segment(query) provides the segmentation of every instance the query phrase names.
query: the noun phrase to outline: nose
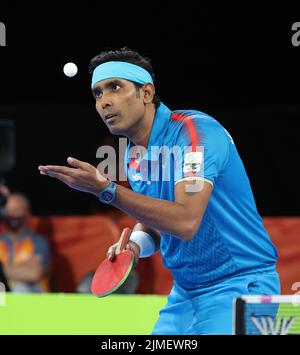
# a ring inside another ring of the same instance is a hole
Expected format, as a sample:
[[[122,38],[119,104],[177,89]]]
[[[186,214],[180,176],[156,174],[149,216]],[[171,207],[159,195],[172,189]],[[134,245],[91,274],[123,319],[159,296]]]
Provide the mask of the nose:
[[[96,109],[101,116],[105,109],[106,109],[111,106],[112,106],[112,105],[111,101],[106,98],[105,99],[102,95],[102,97],[96,101]]]
[[[110,96],[104,93],[103,93],[101,98],[100,100],[100,104],[102,108],[103,109],[104,109],[111,106],[112,104],[110,98]]]

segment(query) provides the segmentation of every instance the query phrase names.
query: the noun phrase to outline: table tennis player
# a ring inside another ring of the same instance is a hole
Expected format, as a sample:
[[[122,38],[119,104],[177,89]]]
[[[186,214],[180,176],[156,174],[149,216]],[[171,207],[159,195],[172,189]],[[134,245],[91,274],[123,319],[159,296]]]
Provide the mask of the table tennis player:
[[[247,174],[232,137],[217,120],[205,113],[194,110],[183,110],[173,111],[160,101],[155,89],[155,78],[150,60],[127,47],[116,50],[102,52],[91,60],[92,90],[99,115],[113,135],[125,136],[129,139],[125,160],[127,176],[132,190],[106,179],[91,164],[68,157],[68,166],[45,165],[39,167],[40,173],[59,179],[71,188],[94,194],[103,203],[110,204],[134,217],[140,222],[132,232],[129,244],[137,257],[148,257],[160,249],[165,266],[171,270],[174,280],[173,287],[153,329],[153,334],[232,334],[232,300],[242,294],[278,294],[281,290],[276,270],[277,252],[268,235],[257,209]],[[176,68],[174,68],[173,78],[169,85],[176,86],[188,96],[189,87],[178,83],[176,77]],[[173,149],[167,160],[167,152]],[[115,252],[111,247],[110,256]]]

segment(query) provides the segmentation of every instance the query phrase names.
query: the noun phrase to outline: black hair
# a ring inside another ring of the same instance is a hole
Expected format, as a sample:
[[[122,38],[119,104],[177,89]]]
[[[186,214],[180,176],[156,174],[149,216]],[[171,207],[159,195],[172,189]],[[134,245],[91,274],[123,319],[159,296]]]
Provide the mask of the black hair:
[[[152,78],[154,83],[155,77],[151,63],[149,58],[143,56],[136,51],[130,49],[126,47],[123,47],[117,50],[112,50],[104,51],[99,54],[91,60],[89,67],[89,73],[92,74],[95,68],[100,65],[107,62],[112,61],[122,61],[137,65],[148,71]],[[153,102],[156,108],[158,108],[160,104],[160,99],[158,95],[154,93]],[[138,89],[143,86],[138,83],[134,83],[138,91]]]

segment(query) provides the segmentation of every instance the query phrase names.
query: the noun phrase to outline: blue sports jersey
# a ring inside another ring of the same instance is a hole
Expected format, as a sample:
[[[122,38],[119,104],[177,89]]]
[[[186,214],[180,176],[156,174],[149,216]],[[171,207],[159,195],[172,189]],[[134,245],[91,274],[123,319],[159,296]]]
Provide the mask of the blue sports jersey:
[[[274,267],[277,259],[277,252],[268,235],[261,218],[258,213],[247,174],[232,138],[217,120],[202,112],[192,110],[170,111],[162,102],[156,112],[146,152],[139,149],[130,141],[127,148],[125,160],[127,177],[132,188],[135,192],[155,198],[174,201],[175,186],[183,181],[198,180],[200,185],[205,181],[213,185],[212,194],[198,230],[192,240],[184,241],[167,233],[161,233],[161,251],[165,267],[170,269],[175,281],[182,287],[190,289],[208,285],[231,276],[245,274]]]

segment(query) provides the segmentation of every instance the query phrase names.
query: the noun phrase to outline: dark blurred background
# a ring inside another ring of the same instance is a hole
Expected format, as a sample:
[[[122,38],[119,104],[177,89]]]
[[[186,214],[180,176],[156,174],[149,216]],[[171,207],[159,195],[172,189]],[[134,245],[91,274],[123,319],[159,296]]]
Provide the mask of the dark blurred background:
[[[231,133],[247,170],[256,199],[259,211],[263,216],[274,215],[300,215],[299,192],[297,181],[300,146],[299,131],[300,123],[300,48],[292,45],[292,24],[300,20],[300,9],[287,4],[267,8],[239,5],[231,8],[227,5],[204,6],[191,1],[176,5],[172,2],[156,3],[127,3],[110,2],[84,6],[75,2],[69,6],[42,4],[30,7],[27,3],[10,8],[0,4],[0,21],[6,25],[6,47],[0,47],[0,120],[10,120],[15,126],[15,164],[12,170],[2,173],[2,177],[12,190],[21,190],[31,198],[34,214],[85,214],[105,208],[92,196],[73,191],[61,183],[39,175],[37,168],[40,164],[65,164],[68,155],[96,164],[96,151],[111,135],[96,113],[90,91],[89,60],[103,50],[118,48],[125,45],[151,58],[156,76],[157,91],[163,102],[172,109],[197,109],[213,116]],[[79,68],[78,74],[72,78],[64,76],[62,69],[67,62],[74,62]]]

